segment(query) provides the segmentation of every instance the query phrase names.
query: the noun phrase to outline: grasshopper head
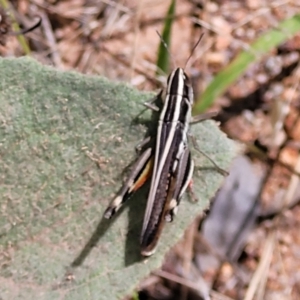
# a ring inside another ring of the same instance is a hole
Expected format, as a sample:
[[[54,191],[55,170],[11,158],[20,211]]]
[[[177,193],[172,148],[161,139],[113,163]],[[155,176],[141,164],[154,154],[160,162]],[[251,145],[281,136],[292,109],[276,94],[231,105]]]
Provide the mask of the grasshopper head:
[[[189,78],[182,68],[176,68],[169,76],[167,82],[167,95],[177,95],[182,96],[188,100],[191,104],[192,106],[193,102],[193,92],[190,80]]]

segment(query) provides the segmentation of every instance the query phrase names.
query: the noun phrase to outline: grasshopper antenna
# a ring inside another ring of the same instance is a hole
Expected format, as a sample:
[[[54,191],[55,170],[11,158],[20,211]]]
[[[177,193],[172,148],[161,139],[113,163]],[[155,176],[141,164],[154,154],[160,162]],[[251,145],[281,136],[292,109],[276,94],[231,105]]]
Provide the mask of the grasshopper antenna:
[[[195,50],[199,44],[202,39],[204,35],[204,33],[202,33],[199,38],[195,45],[194,45],[188,58],[186,61],[184,68],[185,71],[187,65],[193,54]]]
[[[168,46],[163,38],[160,33],[156,30],[156,32],[158,35],[163,45],[167,51],[169,55],[170,59],[171,58],[174,69],[177,65],[176,61],[174,57],[169,50]]]

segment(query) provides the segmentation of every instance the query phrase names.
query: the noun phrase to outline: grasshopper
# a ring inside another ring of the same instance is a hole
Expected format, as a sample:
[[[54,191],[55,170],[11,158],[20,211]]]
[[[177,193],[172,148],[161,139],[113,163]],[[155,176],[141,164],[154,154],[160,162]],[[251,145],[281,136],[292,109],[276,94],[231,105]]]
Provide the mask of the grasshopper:
[[[119,192],[104,213],[104,217],[109,219],[115,214],[128,198],[146,182],[151,177],[150,188],[147,203],[140,240],[141,252],[142,256],[149,256],[154,253],[165,222],[171,222],[176,214],[178,206],[183,195],[192,179],[194,165],[188,145],[188,133],[190,123],[198,122],[201,119],[192,119],[192,108],[194,100],[193,91],[190,81],[183,68],[176,68],[168,77],[166,89],[158,94],[153,101],[144,104],[159,114],[156,132],[151,135],[143,144],[150,145],[143,151],[134,165],[130,174]]]
[[[157,129],[155,137],[149,137],[152,141],[153,145],[142,152],[135,164],[133,165],[132,170],[118,194],[106,210],[104,214],[104,218],[111,218],[132,194],[136,191],[151,177],[150,188],[141,236],[141,254],[145,256],[151,256],[154,252],[165,221],[171,222],[176,212],[182,196],[186,190],[192,178],[194,168],[194,164],[188,146],[188,133],[189,125],[192,120],[191,113],[193,102],[193,91],[188,77],[182,68],[177,68],[170,74],[168,78],[166,91],[159,94],[155,99],[156,106],[151,103],[146,105],[156,111],[160,111]]]

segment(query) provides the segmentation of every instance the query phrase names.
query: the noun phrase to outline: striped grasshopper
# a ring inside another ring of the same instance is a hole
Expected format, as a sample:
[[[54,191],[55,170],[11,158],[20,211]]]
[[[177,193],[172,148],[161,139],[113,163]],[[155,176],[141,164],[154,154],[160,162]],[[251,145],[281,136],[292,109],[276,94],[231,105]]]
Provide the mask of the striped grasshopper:
[[[190,123],[196,122],[201,119],[197,118],[193,119],[191,113],[194,99],[192,86],[188,77],[182,68],[177,68],[168,77],[166,90],[159,93],[152,102],[145,103],[145,105],[159,114],[156,132],[146,139],[142,144],[147,146],[141,154],[134,165],[127,179],[117,195],[106,210],[104,214],[105,218],[110,219],[120,208],[131,195],[136,191],[151,177],[150,187],[140,240],[141,252],[142,256],[149,256],[154,253],[165,221],[171,222],[175,216],[181,198],[191,182],[194,168],[194,165],[188,145],[188,132]]]

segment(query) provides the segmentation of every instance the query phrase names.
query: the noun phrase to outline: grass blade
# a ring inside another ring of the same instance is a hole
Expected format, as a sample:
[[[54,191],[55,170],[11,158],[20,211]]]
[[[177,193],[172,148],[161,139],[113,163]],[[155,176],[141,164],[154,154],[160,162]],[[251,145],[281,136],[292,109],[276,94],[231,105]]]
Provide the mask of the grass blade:
[[[166,74],[170,73],[169,72],[169,55],[168,48],[170,44],[171,35],[171,31],[175,13],[176,1],[177,0],[172,0],[169,7],[165,20],[164,28],[163,31],[162,35],[162,39],[160,43],[158,51],[157,66],[157,75]]]
[[[16,32],[20,30],[20,28],[13,13],[9,7],[9,3],[5,0],[0,0],[0,3],[5,10],[8,11],[10,16],[12,20],[12,27],[14,30]],[[28,44],[24,36],[22,35],[17,35],[17,38],[23,50],[25,55],[30,55],[30,51],[31,52]]]
[[[278,24],[278,28],[271,30],[260,37],[250,46],[250,50],[240,53],[224,70],[219,73],[209,85],[201,96],[195,103],[193,110],[194,115],[198,114],[204,111],[213,104],[216,98],[222,94],[237,78],[243,74],[249,65],[249,64],[259,60],[272,49],[289,39],[298,32],[300,31],[300,13]]]

